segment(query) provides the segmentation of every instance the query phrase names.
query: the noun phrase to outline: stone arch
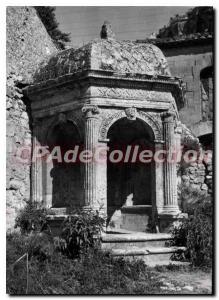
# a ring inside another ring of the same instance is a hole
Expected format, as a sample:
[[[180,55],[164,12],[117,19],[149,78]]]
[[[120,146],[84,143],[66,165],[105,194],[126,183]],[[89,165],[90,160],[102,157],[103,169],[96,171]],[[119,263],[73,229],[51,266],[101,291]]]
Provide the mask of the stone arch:
[[[83,141],[78,125],[72,118],[60,112],[51,122],[46,134],[45,143],[48,147],[49,152],[53,151],[54,146],[59,146],[62,160],[60,162],[57,160],[42,161],[42,189],[46,205],[50,207],[79,207],[83,200],[82,180],[82,166],[78,162],[74,163],[64,161],[64,156],[67,151],[71,149],[73,150],[75,145],[79,145],[80,146]]]
[[[78,133],[80,137],[81,142],[83,139],[83,135],[80,124],[77,118],[74,118],[73,120],[73,116],[68,116],[63,113],[58,113],[60,114],[56,115],[52,122],[49,125],[45,134],[45,139],[44,137],[45,142],[48,142],[50,138],[55,127],[61,123],[61,122],[65,122],[69,121],[70,122],[74,125],[77,130]]]
[[[139,111],[135,110],[135,117],[141,120],[145,123],[150,126],[153,132],[155,140],[162,140],[163,136],[162,131],[162,129],[159,123],[159,120],[155,119],[155,117],[148,113],[143,111]],[[99,132],[99,140],[106,140],[107,138],[107,134],[110,128],[113,124],[114,123],[120,119],[121,119],[128,116],[125,110],[122,110],[112,114],[102,121]]]

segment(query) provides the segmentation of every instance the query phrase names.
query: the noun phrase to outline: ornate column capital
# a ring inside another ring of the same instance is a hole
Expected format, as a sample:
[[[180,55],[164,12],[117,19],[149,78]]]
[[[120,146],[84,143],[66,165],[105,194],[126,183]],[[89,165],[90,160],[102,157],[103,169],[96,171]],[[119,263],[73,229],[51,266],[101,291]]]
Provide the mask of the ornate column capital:
[[[175,113],[170,111],[165,111],[167,112],[163,112],[161,115],[162,118],[164,122],[173,123],[175,121],[176,115]]]
[[[92,105],[86,105],[82,108],[82,112],[85,116],[85,118],[97,118],[97,116],[100,112],[100,108],[99,110],[98,106]]]
[[[183,124],[179,121],[176,122],[175,133],[178,134],[182,134],[182,128],[181,124]]]

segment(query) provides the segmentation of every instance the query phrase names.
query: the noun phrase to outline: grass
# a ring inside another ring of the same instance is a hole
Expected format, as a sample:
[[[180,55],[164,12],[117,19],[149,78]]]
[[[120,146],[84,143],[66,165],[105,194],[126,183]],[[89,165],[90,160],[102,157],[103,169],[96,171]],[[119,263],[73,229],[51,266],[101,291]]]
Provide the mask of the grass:
[[[16,234],[7,237],[7,293],[13,295],[21,295],[25,294],[40,295],[109,295],[138,295],[161,294],[178,294],[183,292],[175,292],[167,290],[162,291],[163,282],[160,278],[165,278],[165,282],[173,282],[177,285],[184,283],[188,285],[189,280],[197,278],[201,273],[203,278],[210,278],[210,272],[205,272],[189,267],[173,266],[149,268],[142,260],[136,260],[131,262],[123,259],[115,259],[108,253],[105,254],[98,250],[90,250],[79,259],[71,259],[61,253],[54,248],[51,240],[44,234],[33,236],[30,235],[26,236]],[[18,263],[14,264],[19,258],[27,252],[29,253],[28,268],[27,274],[27,262],[26,258],[20,260]],[[208,292],[197,285],[194,290],[196,294]]]

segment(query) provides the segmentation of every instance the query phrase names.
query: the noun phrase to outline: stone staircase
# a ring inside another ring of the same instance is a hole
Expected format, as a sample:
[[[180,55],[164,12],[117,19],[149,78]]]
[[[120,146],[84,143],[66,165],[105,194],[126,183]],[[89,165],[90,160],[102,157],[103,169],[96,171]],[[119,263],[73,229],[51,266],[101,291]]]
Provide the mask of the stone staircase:
[[[175,253],[185,252],[185,247],[172,247],[168,246],[168,243],[171,239],[171,235],[166,233],[154,233],[134,232],[123,230],[121,230],[117,232],[107,232],[102,235],[102,249],[105,251],[110,251],[113,256],[118,257],[124,257],[128,259],[137,259],[135,258],[144,259],[145,263],[151,266],[157,265],[178,264],[185,264],[180,262],[171,260],[171,256]]]

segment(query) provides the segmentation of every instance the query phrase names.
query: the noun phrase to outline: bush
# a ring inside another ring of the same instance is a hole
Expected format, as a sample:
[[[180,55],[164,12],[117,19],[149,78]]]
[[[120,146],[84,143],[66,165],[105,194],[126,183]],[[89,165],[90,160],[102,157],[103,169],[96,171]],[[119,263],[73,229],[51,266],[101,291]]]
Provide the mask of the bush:
[[[172,234],[173,238],[172,245],[177,246],[185,246],[187,249],[185,256],[194,266],[205,266],[210,267],[212,264],[212,250],[213,252],[212,243],[213,238],[212,233],[212,214],[213,216],[212,207],[212,201],[205,201],[203,202],[197,202],[194,206],[190,207],[188,219],[184,219],[179,225],[173,229]]]
[[[81,211],[68,217],[66,221],[64,221],[61,235],[62,241],[63,239],[66,241],[66,245],[62,243],[63,247],[61,249],[71,257],[75,257],[80,256],[81,253],[85,253],[89,248],[97,248],[100,243],[100,236],[105,220],[100,216],[98,211],[88,210],[90,211]]]
[[[189,186],[185,186],[182,184],[181,183],[180,192],[181,196],[181,200],[183,212],[190,213],[188,214],[192,213],[191,210],[194,210],[195,205],[196,207],[196,202],[198,206],[198,204],[207,200],[209,201],[210,200],[210,196],[207,195],[205,191],[200,190],[200,188],[192,188]]]
[[[46,217],[48,213],[48,211],[44,208],[37,208],[36,204],[30,201],[29,201],[24,209],[20,210],[20,211],[15,221],[15,228],[20,228],[22,234],[26,234],[32,232],[40,232],[47,229],[48,225]]]

